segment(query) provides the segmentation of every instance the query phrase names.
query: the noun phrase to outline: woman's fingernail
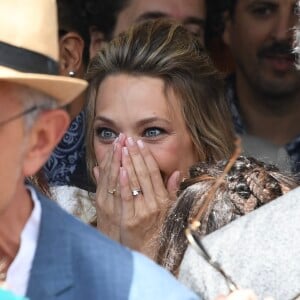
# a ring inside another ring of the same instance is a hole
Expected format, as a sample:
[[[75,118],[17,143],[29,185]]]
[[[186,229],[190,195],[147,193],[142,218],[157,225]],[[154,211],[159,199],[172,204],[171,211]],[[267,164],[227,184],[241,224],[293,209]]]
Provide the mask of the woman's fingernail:
[[[128,148],[127,147],[123,147],[122,150],[124,155],[128,156]]]
[[[113,144],[117,144],[119,141],[119,137],[118,137],[114,140]]]
[[[126,177],[127,173],[126,175],[126,169],[124,167],[120,167],[120,171],[121,175],[123,178]]]
[[[140,149],[143,149],[144,148],[144,144],[142,140],[138,140],[137,143]]]
[[[113,151],[115,152],[116,149],[118,144],[115,142],[113,144]]]
[[[128,137],[127,140],[129,145],[132,146],[134,145],[134,139],[132,137]]]

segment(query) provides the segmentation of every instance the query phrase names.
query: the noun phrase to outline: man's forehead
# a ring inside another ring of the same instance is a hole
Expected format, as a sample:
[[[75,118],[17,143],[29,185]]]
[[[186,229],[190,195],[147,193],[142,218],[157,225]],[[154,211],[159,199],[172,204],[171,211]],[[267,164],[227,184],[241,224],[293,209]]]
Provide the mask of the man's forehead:
[[[1,105],[5,106],[8,103],[12,102],[18,104],[22,102],[26,96],[25,93],[23,96],[23,91],[29,89],[24,86],[13,82],[4,81],[0,81],[0,101]]]
[[[133,12],[135,21],[138,21],[142,19],[148,19],[153,17],[168,17],[183,20],[187,18],[194,18],[205,19],[206,14],[205,0],[163,0],[165,1],[158,0],[154,0],[150,1],[146,0],[131,0],[129,7]]]
[[[0,81],[0,104],[2,109],[1,110],[1,122],[3,118],[7,117],[7,112],[9,111],[11,112],[18,111],[20,108],[21,103],[20,98],[17,87],[13,84],[2,81]]]
[[[124,9],[119,12],[114,30],[114,36],[128,29],[132,25],[145,20],[161,18],[161,17],[173,19],[185,25],[193,33],[201,35],[205,28],[206,10],[206,0],[150,0],[130,0],[124,7]]]
[[[5,81],[0,81],[0,100],[3,104],[3,101],[9,97],[9,100],[11,100],[15,98],[17,99],[17,93],[18,85]]]
[[[19,106],[22,102],[21,96],[19,92],[18,85],[12,84],[14,83],[2,82],[0,80],[0,104],[2,108],[5,107],[7,107],[9,105]]]

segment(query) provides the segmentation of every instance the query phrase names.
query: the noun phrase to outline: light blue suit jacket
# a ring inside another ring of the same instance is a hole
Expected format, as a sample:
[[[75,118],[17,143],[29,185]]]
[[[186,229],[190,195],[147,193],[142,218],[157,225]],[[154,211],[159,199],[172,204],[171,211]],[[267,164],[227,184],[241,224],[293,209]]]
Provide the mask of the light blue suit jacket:
[[[195,295],[181,285],[168,273],[140,254],[128,250],[100,234],[95,230],[82,223],[66,213],[50,200],[38,194],[42,209],[42,215],[37,249],[33,263],[27,292],[27,296],[32,300],[52,300],[56,299],[65,300],[130,299],[198,299]]]

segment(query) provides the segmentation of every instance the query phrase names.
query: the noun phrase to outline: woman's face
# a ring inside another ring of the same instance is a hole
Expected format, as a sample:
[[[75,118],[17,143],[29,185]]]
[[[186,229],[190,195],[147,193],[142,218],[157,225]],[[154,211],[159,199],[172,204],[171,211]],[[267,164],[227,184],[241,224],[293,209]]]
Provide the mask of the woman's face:
[[[179,170],[184,177],[190,166],[197,161],[196,151],[182,115],[176,94],[171,89],[166,93],[164,86],[164,82],[160,79],[144,76],[138,77],[122,74],[108,76],[101,84],[99,88],[96,100],[96,116],[94,122],[94,148],[96,157],[98,164],[103,160],[107,152],[111,150],[113,141],[117,138],[120,133],[124,133],[128,137],[132,137],[136,140],[141,139],[151,152],[159,167],[165,183],[174,171]]]

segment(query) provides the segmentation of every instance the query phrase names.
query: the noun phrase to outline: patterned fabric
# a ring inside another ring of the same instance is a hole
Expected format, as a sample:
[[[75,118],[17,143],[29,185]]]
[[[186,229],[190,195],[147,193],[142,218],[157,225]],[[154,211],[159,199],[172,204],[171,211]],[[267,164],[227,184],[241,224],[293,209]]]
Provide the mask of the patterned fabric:
[[[227,80],[227,87],[226,94],[229,104],[236,132],[241,135],[247,133],[245,126],[244,126],[242,118],[239,112],[239,103],[236,91],[235,80],[235,75],[230,75]],[[285,146],[287,152],[290,157],[293,164],[292,168],[294,173],[300,174],[300,135],[293,140]]]
[[[64,136],[62,140],[55,149],[50,158],[47,162],[43,169],[50,186],[74,185],[82,187],[86,187],[86,184],[79,181],[84,181],[87,177],[87,173],[85,165],[85,154],[84,137],[86,126],[86,117],[84,111],[81,111],[72,122],[67,132]]]

